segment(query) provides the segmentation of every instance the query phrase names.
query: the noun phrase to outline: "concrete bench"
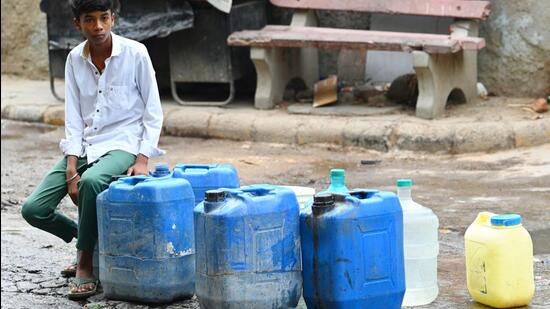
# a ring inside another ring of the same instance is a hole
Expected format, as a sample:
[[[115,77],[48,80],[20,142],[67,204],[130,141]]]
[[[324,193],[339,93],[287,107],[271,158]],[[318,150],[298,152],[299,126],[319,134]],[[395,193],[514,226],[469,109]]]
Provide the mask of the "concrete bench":
[[[295,9],[290,26],[281,26],[269,25],[260,30],[234,32],[227,38],[228,45],[251,47],[251,58],[255,65],[258,77],[255,98],[255,107],[261,109],[273,108],[277,102],[281,101],[285,87],[292,78],[300,77],[310,89],[319,78],[318,59],[318,48],[381,50],[386,51],[405,51],[413,54],[413,65],[418,78],[419,92],[416,109],[416,115],[421,118],[432,119],[442,115],[450,93],[455,90],[460,90],[467,102],[475,98],[477,78],[477,51],[485,46],[484,38],[478,38],[479,21],[488,18],[491,4],[487,1],[449,0],[346,0],[270,0],[273,5],[286,8]],[[455,18],[448,35],[326,28],[317,27],[317,20],[314,10],[333,10],[427,16],[450,17]]]

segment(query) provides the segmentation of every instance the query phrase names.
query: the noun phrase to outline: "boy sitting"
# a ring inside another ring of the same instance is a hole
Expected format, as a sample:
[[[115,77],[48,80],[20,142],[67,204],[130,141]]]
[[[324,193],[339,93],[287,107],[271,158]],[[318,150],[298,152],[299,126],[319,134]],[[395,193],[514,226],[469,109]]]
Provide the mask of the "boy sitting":
[[[49,172],[23,205],[22,214],[27,222],[68,242],[76,236],[80,258],[76,267],[76,276],[68,293],[69,299],[83,299],[96,293],[98,282],[92,271],[92,258],[97,239],[96,196],[108,187],[111,176],[126,173],[130,175],[146,175],[148,171],[148,158],[165,154],[157,147],[162,125],[163,117],[155,74],[148,52],[143,44],[116,35],[110,31],[115,22],[116,0],[72,0],[71,5],[74,16],[74,25],[87,39],[71,51],[67,58],[65,72],[65,138],[59,143],[64,156]],[[67,192],[78,209],[78,224],[55,210]]]

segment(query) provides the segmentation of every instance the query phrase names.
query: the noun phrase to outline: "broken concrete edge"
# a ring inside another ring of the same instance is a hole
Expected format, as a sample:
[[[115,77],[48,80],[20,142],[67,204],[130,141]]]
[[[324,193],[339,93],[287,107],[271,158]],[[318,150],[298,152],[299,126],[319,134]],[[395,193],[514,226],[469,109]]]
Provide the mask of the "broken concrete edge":
[[[330,144],[345,147],[351,146],[383,152],[402,150],[420,152],[457,154],[475,152],[490,152],[550,143],[550,118],[510,122],[447,123],[441,124],[430,121],[408,122],[399,119],[387,120],[351,117],[340,117],[289,115],[279,113],[273,110],[257,111],[253,114],[241,112],[235,109],[223,109],[219,108],[208,111],[198,108],[186,107],[185,109],[177,108],[168,108],[164,110],[163,134],[181,137],[210,138],[245,141],[294,144],[300,145],[311,144]],[[64,110],[62,105],[23,105],[7,104],[2,107],[1,118],[31,122],[40,122],[60,126],[64,125]]]

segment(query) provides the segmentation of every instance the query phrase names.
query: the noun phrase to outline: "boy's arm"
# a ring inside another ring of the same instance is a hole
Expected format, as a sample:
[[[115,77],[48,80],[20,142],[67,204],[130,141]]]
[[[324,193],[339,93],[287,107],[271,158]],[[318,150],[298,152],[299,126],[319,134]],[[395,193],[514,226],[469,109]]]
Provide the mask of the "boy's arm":
[[[67,188],[69,196],[75,205],[78,205],[78,197],[79,193],[77,184],[79,180],[77,172],[77,161],[83,152],[82,139],[84,127],[84,122],[81,115],[79,96],[79,90],[75,80],[74,71],[71,60],[70,54],[67,58],[65,69],[65,139],[61,140],[60,147],[65,155],[67,162],[66,170]]]
[[[62,139],[60,143],[60,148],[66,156],[74,156],[78,157],[81,156],[83,151],[82,140],[84,128],[84,122],[81,115],[79,96],[79,90],[75,80],[74,69],[71,60],[71,55],[69,55],[66,62],[65,71],[65,139]]]
[[[155,73],[152,63],[145,47],[143,51],[139,53],[140,57],[137,61],[136,78],[136,83],[141,96],[144,102],[145,107],[142,119],[144,129],[139,149],[139,153],[148,158],[163,155],[165,152],[157,147],[162,128],[163,116]]]

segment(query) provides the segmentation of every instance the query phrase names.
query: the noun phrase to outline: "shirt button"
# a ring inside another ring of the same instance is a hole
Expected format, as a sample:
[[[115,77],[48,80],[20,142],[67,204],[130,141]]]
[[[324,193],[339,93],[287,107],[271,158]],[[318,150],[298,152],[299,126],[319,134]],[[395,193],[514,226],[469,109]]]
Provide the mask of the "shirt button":
[[[99,112],[99,109],[96,109],[96,112]]]
[[[97,128],[94,128],[94,130],[97,130]]]
[[[92,146],[91,142],[90,144],[87,145]]]
[[[99,89],[99,93],[102,93],[101,89],[100,91]]]
[[[97,75],[98,73],[96,70],[95,74]]]

